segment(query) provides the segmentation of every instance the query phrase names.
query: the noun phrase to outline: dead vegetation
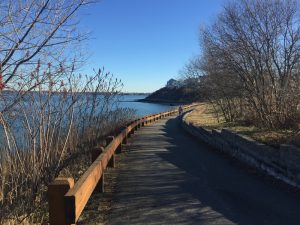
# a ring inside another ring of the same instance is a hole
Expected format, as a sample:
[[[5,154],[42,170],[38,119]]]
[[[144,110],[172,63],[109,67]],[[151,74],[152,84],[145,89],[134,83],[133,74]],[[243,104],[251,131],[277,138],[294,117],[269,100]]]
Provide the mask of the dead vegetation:
[[[237,133],[243,134],[248,136],[258,141],[275,147],[281,144],[292,144],[300,146],[300,135],[296,132],[292,130],[286,129],[262,129],[252,125],[247,124],[243,124],[243,121],[237,122],[227,122],[224,118],[220,112],[218,115],[219,110],[215,109],[212,104],[208,103],[202,103],[194,109],[188,116],[187,121],[194,124],[194,125],[203,127],[209,129],[221,129],[225,128]]]
[[[270,130],[291,130],[295,132],[299,129],[300,113],[299,109],[300,97],[300,65],[300,37],[299,2],[294,0],[229,0],[213,22],[200,31],[200,38],[202,50],[201,56],[190,61],[184,68],[182,73],[188,79],[192,79],[198,85],[198,89],[205,101],[209,101],[212,105],[220,111],[217,112],[226,122],[239,123],[244,123],[248,125]],[[278,138],[285,136],[280,131],[278,135],[272,134]]]
[[[0,2],[0,224],[35,224],[47,223],[47,206],[46,195],[47,185],[56,177],[60,175],[71,175],[77,178],[83,172],[90,161],[89,151],[96,145],[100,144],[104,136],[113,133],[133,116],[133,111],[126,109],[119,109],[117,104],[119,93],[123,84],[111,74],[103,69],[95,70],[92,74],[84,75],[77,72],[86,60],[87,54],[82,51],[84,42],[89,36],[85,33],[78,30],[78,13],[80,9],[95,2],[88,0],[57,1],[53,0],[26,0],[22,1],[4,0]]]

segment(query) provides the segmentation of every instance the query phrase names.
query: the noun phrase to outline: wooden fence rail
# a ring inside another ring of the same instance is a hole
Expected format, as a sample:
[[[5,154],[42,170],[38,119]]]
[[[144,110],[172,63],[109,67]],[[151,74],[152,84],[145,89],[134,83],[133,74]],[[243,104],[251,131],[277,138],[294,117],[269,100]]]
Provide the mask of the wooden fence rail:
[[[49,215],[49,219],[50,225],[65,225],[76,224],[82,212],[94,190],[96,189],[102,192],[104,191],[104,172],[107,167],[114,167],[114,154],[120,152],[122,144],[126,144],[128,138],[135,130],[152,122],[178,113],[177,109],[170,111],[151,115],[135,120],[130,123],[115,137],[110,136],[106,138],[107,144],[105,148],[95,148],[92,152],[92,159],[93,161],[91,165],[74,185],[74,178],[56,178],[48,187]],[[194,106],[194,104],[183,107],[185,110]]]

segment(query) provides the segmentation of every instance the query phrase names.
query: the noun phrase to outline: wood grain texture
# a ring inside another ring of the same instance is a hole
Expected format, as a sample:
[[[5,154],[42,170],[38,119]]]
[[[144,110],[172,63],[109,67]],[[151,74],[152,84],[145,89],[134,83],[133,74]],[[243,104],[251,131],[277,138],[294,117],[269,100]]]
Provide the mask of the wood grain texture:
[[[66,211],[67,217],[67,222],[71,224],[76,223],[88,200],[93,192],[101,177],[103,172],[103,161],[108,161],[106,154],[101,154],[81,177],[76,183],[72,189],[68,191],[65,197]]]

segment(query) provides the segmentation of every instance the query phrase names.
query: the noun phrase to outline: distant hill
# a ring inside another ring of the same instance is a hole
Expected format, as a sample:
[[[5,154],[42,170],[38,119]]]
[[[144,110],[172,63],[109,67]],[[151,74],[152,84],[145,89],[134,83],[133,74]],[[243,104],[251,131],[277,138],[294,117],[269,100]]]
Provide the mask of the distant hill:
[[[177,88],[173,88],[165,87],[158,90],[146,97],[143,101],[153,102],[172,103],[189,103],[201,100],[201,97],[200,97],[198,92],[194,89],[182,86],[182,87]]]

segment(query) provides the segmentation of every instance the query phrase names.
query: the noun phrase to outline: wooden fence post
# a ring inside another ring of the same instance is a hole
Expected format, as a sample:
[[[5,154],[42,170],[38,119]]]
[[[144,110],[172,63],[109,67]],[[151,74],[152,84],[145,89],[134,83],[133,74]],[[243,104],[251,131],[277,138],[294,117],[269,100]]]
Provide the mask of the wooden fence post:
[[[105,149],[101,146],[97,146],[99,147],[94,147],[92,151],[92,164],[104,150]]]
[[[127,144],[127,136],[125,136],[122,142],[122,144]]]
[[[53,182],[48,185],[48,192],[49,214],[49,221],[50,225],[70,225],[68,224],[67,224],[65,207],[64,196],[74,185],[74,179],[72,178],[68,178],[58,177],[60,178],[56,178]]]
[[[92,163],[96,160],[101,153],[104,152],[104,148],[101,146],[97,147],[95,147],[92,151]],[[95,191],[102,193],[104,192],[104,172],[103,172],[101,177],[95,189]]]
[[[115,167],[115,155],[114,153],[111,157],[111,158],[108,163],[107,166],[113,168]]]
[[[133,133],[134,135],[134,128],[128,133],[127,137],[130,138]]]
[[[120,144],[119,145],[116,150],[117,155],[118,154],[122,153],[122,143]]]
[[[114,153],[108,163],[108,166],[114,168],[115,166],[115,153]],[[107,137],[106,138],[106,146],[107,146],[113,141],[114,137],[113,136],[109,136]]]
[[[145,125],[145,120],[144,122],[145,118],[146,117],[143,117],[141,118],[143,122],[141,124],[142,127],[146,126]]]
[[[114,137],[115,136],[107,136],[106,139],[106,146],[107,146],[113,141]]]

